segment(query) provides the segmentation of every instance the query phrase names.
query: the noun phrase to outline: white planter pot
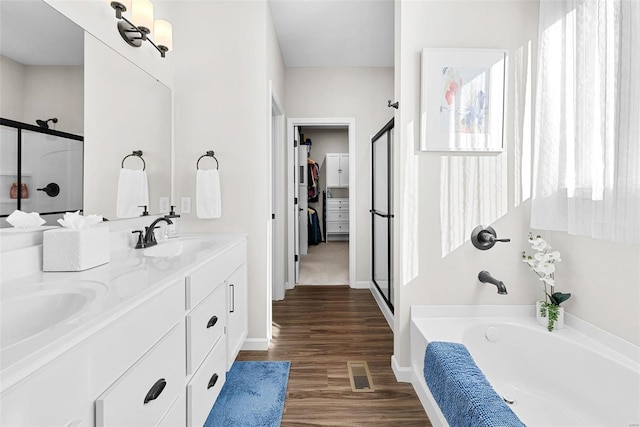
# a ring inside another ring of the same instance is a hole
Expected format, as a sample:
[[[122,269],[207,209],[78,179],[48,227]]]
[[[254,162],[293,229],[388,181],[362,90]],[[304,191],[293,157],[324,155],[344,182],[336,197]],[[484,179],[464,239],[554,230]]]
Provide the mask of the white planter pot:
[[[543,301],[536,301],[536,318],[538,323],[546,328],[548,327],[548,320],[547,316],[542,316],[540,308]],[[564,308],[559,306],[558,311],[558,318],[554,325],[553,329],[562,329],[564,326]]]

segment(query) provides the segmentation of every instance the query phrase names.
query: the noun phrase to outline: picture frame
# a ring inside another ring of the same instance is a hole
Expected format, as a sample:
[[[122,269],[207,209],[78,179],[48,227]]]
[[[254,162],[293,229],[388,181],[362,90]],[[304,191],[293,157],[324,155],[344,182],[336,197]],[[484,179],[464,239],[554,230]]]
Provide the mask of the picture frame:
[[[422,52],[421,65],[420,120],[420,151],[495,153],[503,152],[505,96],[506,98],[505,82],[507,55],[507,49],[468,49],[424,48]]]

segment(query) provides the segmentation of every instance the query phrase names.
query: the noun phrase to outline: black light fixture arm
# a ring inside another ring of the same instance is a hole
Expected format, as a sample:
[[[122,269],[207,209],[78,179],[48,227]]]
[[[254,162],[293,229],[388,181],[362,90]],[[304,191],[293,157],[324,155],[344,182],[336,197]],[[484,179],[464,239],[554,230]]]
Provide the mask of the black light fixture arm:
[[[124,5],[116,1],[111,1],[111,7],[115,10],[116,18],[119,20],[118,25],[118,30],[123,39],[130,45],[134,47],[140,47],[143,41],[148,41],[160,53],[162,58],[165,58],[166,52],[168,52],[168,48],[162,45],[158,46],[148,36],[150,29],[143,27],[139,27],[121,14],[127,10]]]

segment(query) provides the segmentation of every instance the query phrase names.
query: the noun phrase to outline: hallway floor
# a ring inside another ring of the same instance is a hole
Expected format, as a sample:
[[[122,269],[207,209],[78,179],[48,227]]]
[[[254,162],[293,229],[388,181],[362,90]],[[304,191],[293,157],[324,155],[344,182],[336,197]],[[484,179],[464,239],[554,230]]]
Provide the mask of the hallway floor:
[[[241,351],[237,360],[287,360],[292,362],[282,422],[283,426],[432,426],[410,383],[397,383],[390,365],[393,348],[393,335],[369,290],[353,289],[346,286],[300,286],[286,292],[285,300],[273,302],[273,338],[268,351]],[[347,361],[366,361],[369,366],[375,391],[370,393],[352,393],[347,366]]]
[[[349,281],[349,241],[332,241],[328,242],[323,242],[317,245],[309,245],[307,255],[302,255],[300,266],[300,276],[298,280],[298,284],[303,285],[346,285]]]

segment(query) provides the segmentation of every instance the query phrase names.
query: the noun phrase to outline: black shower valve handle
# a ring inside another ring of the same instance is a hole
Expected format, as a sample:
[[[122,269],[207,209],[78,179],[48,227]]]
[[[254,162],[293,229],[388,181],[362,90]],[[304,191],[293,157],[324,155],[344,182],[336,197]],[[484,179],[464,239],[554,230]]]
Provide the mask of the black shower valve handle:
[[[496,231],[490,226],[485,227],[481,225],[479,225],[472,231],[471,236],[471,241],[474,246],[475,247],[480,250],[487,250],[493,247],[496,242],[510,242],[512,239],[506,238],[498,239]]]

